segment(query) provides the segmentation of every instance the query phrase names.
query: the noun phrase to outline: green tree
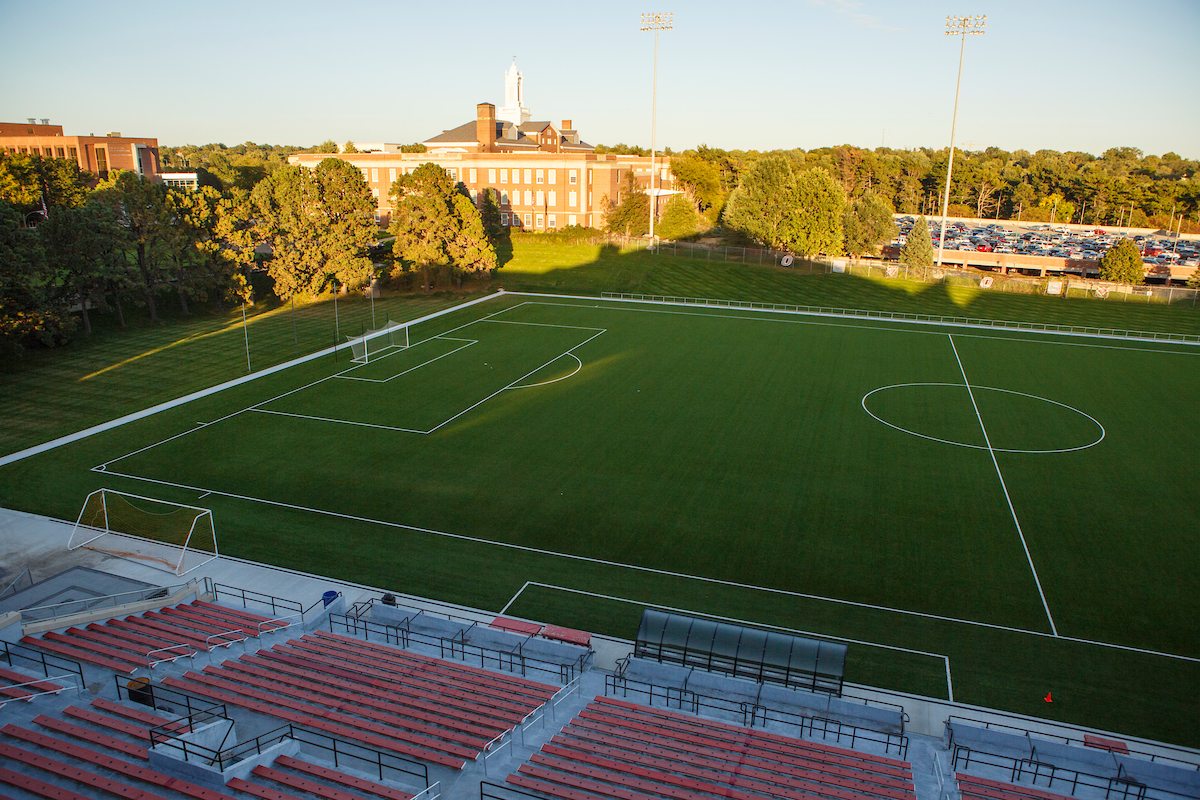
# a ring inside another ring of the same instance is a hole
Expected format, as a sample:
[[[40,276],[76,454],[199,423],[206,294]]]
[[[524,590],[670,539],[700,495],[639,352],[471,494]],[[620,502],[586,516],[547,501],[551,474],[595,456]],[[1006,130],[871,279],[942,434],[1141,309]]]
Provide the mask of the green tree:
[[[128,265],[122,252],[121,233],[115,212],[111,206],[101,202],[90,202],[81,207],[57,209],[37,230],[46,254],[46,258],[52,277],[47,286],[57,293],[57,301],[66,306],[80,304],[85,333],[90,335],[93,331],[88,305],[95,301],[102,301],[105,293],[114,283],[125,284],[128,278]]]
[[[362,152],[358,149],[353,141],[347,141],[343,146],[341,152],[347,154],[352,154],[358,153]]]
[[[462,271],[480,272],[496,268],[495,249],[485,233],[482,217],[470,198],[457,190],[443,168],[433,163],[424,163],[407,175],[400,175],[389,189],[393,213],[389,230],[395,237],[393,252],[396,258],[422,269],[424,291],[432,291],[430,273],[433,268],[449,266],[461,280]]]
[[[324,159],[313,169],[297,166],[284,167],[257,185],[251,195],[251,216],[254,222],[254,238],[271,246],[273,258],[268,262],[268,272],[274,281],[276,294],[286,300],[297,294],[318,294],[333,284],[356,287],[369,281],[374,271],[367,253],[377,229],[372,216],[377,205],[359,169],[340,159]]]
[[[842,218],[846,200],[843,187],[822,167],[797,171],[791,159],[781,155],[771,155],[759,160],[743,174],[741,184],[730,196],[724,216],[725,224],[754,240],[776,249],[786,249],[809,256],[819,253],[841,254],[843,245]]]
[[[97,201],[107,203],[113,211],[124,240],[134,251],[135,263],[141,278],[143,295],[153,321],[158,322],[156,294],[162,284],[171,282],[172,278],[169,259],[165,257],[164,247],[172,233],[173,217],[167,201],[169,188],[127,171],[111,171],[108,179],[98,186],[95,194]]]
[[[327,139],[326,141],[309,149],[308,152],[315,153],[320,153],[335,154],[339,152],[338,144],[331,139]]]
[[[893,218],[894,210],[890,202],[886,198],[869,191],[857,198],[847,208],[843,218],[846,251],[851,255],[876,254],[878,245],[895,237],[896,227]]]
[[[650,204],[648,196],[637,183],[633,171],[629,170],[624,173],[617,201],[607,203],[605,218],[606,229],[610,232],[628,236],[645,236],[649,231],[649,222]]]
[[[698,230],[701,219],[691,201],[681,194],[673,195],[664,210],[661,221],[656,224],[656,234],[666,239],[682,239],[694,235]]]
[[[402,145],[400,149],[401,153],[423,153],[427,152],[427,146],[419,142],[418,142],[416,143]]]
[[[724,205],[726,194],[722,186],[720,170],[712,162],[702,158],[693,151],[689,150],[672,158],[670,164],[671,171],[679,185],[695,205],[696,209],[702,213],[714,208],[717,215]]]
[[[490,242],[494,245],[498,244],[508,233],[502,222],[501,213],[496,200],[496,189],[485,189],[482,193],[482,198],[479,212],[481,217],[484,230]]]
[[[64,304],[52,302],[53,281],[37,231],[25,226],[21,210],[8,201],[0,200],[0,343],[6,351],[14,353],[33,343],[50,346],[64,342],[72,326]]]
[[[933,264],[935,258],[934,251],[926,218],[922,215],[916,221],[909,232],[906,240],[901,249],[900,262],[911,268],[924,268]]]
[[[1134,284],[1141,284],[1144,279],[1144,269],[1141,253],[1132,240],[1124,239],[1115,246],[1109,249],[1100,260],[1100,276],[1102,280]]]
[[[81,171],[75,161],[68,159],[48,158],[38,155],[0,152],[0,199],[11,203],[23,216],[42,209],[44,201],[48,209],[61,208],[77,208],[87,200],[94,177],[90,172]]]

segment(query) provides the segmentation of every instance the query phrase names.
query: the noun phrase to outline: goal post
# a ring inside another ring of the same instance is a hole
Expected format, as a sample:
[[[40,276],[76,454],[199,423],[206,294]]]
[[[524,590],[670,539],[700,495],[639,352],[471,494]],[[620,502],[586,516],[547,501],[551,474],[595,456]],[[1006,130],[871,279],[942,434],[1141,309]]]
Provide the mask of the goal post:
[[[347,337],[352,353],[352,363],[365,364],[398,350],[406,349],[410,346],[409,335],[409,323],[397,323],[390,319],[383,328],[368,330],[358,337]]]
[[[211,510],[104,488],[92,491],[85,500],[69,539],[68,551],[84,548],[145,562],[152,566],[169,570],[177,576],[183,576],[219,556]]]

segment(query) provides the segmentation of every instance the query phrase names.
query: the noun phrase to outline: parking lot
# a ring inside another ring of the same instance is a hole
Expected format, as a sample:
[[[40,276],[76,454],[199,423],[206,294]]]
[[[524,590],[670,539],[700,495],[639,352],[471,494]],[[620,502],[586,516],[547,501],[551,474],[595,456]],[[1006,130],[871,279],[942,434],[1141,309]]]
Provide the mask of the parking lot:
[[[960,220],[947,223],[945,246],[946,251],[970,251],[1098,262],[1108,250],[1124,239],[1131,239],[1141,250],[1144,262],[1151,273],[1162,267],[1197,267],[1200,262],[1200,244],[1192,239],[1124,232],[1098,227],[1084,230],[1072,229],[1062,225],[997,223],[973,226]],[[899,234],[890,244],[894,246],[904,245],[915,221],[913,216],[897,216]],[[928,219],[933,247],[939,244],[940,220]]]

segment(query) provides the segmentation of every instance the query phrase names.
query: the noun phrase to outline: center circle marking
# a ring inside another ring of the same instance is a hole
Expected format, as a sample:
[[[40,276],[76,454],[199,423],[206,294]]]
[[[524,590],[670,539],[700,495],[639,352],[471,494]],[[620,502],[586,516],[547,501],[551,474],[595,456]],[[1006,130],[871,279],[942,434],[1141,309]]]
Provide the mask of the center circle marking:
[[[1105,438],[1106,432],[1102,424],[1089,414],[1066,404],[1036,395],[996,387],[978,386],[970,386],[970,390],[985,390],[1020,396],[1048,403],[1069,410],[1086,418],[1096,425],[1099,430],[1099,437],[1090,443],[1074,447],[1050,449],[1019,449],[991,447],[992,452],[1024,454],[1046,454],[1071,452],[1090,448],[1100,443]],[[865,394],[861,402],[864,411],[875,420],[889,427],[910,435],[936,442],[979,450],[989,450],[989,447],[935,437],[902,427],[883,419],[872,412],[867,404],[868,398],[877,393],[896,388],[930,386],[968,388],[965,384],[934,382],[916,382],[890,385],[877,388]]]

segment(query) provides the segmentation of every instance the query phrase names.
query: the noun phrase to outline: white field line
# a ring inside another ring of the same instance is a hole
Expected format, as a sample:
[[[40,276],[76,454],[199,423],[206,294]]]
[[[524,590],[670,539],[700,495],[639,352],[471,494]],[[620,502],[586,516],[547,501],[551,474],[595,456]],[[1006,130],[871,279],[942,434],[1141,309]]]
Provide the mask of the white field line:
[[[407,374],[420,368],[456,353],[478,342],[474,340],[470,340],[458,347],[448,352],[393,375],[385,379],[376,379],[364,378],[340,373],[334,377],[349,380],[377,383],[386,383],[399,377]],[[413,347],[405,348],[406,351]]]
[[[246,383],[333,353],[340,348],[344,349],[342,345],[336,345],[278,365],[177,398],[53,440],[0,457],[0,467],[125,425]],[[408,325],[424,322],[499,297],[503,297],[505,293],[501,291],[472,300],[410,321]]]
[[[973,392],[955,345],[952,335],[946,334],[949,340],[982,431],[989,454],[992,460],[1024,551],[1026,556],[1053,635],[1058,636],[1055,624],[1052,616],[1041,584],[1010,496],[1000,467],[973,394]]]
[[[829,634],[790,628],[756,621],[746,620],[666,605],[533,581],[527,581],[498,613],[502,616],[525,590],[531,586],[645,607],[710,619],[745,626],[749,626],[810,637],[817,637],[830,640],[861,645],[922,656],[944,661],[947,674],[949,700],[953,701],[952,685],[950,681],[950,661],[948,655]]]
[[[605,331],[605,329],[587,326],[578,326],[555,324],[528,322],[507,320],[491,319],[486,319],[482,321],[498,324],[523,325],[527,326],[546,327],[580,330]],[[541,303],[524,303],[520,305],[549,305]]]
[[[604,329],[591,329],[598,331],[587,339],[564,352],[557,355],[542,365],[528,372],[499,390],[477,402],[426,432],[432,434],[432,433],[505,391],[516,386],[522,381],[566,355],[573,355],[573,351],[586,344],[606,332]]]
[[[1047,638],[1052,638],[1083,644],[1196,663],[1200,663],[1200,657],[1193,657],[1136,647],[1067,636],[1056,636],[1045,632],[865,603],[671,571],[492,540],[401,523],[359,516],[190,485],[106,470],[102,467],[96,467],[92,470],[109,475],[197,492],[205,492],[235,499],[342,519],[443,537],[456,540],[612,567],[735,588],[825,602],[946,622]]]
[[[650,313],[769,322],[874,331],[939,336],[945,335],[943,331],[910,329],[881,325],[822,322],[810,320],[784,319],[723,313],[703,313],[692,311],[611,306],[607,310],[641,313]],[[1010,342],[1018,342],[1162,354],[1200,356],[1200,349],[1185,351],[1162,349],[1155,347],[1135,347],[1033,338],[1013,335],[1005,336],[986,336],[978,334],[958,333],[961,338],[974,338]],[[842,315],[760,308],[744,308],[733,306],[700,306],[696,304],[661,304],[689,308],[707,308],[709,312],[743,311],[761,314],[800,315],[844,319],[849,318]],[[559,295],[507,292],[507,294],[519,294],[541,297],[590,301],[654,303],[658,301],[638,301],[568,295]],[[922,321],[865,317],[848,317],[852,319],[873,320],[898,326],[903,323],[954,327],[951,323],[938,323]],[[986,326],[961,326],[986,330],[1008,330],[1012,333],[1052,334],[1081,337],[1085,334],[1023,329],[997,329]],[[530,304],[578,308],[604,308],[598,305],[586,306],[577,303],[531,302]],[[1156,344],[1153,340],[1136,340],[1151,345]],[[1171,341],[1157,344],[1189,344]]]
[[[753,307],[753,301],[744,301],[750,303],[750,307],[739,305],[720,305],[720,303],[739,303],[743,301],[727,301],[711,298],[703,302],[686,302],[682,297],[678,300],[636,298],[602,297],[525,292],[510,292],[509,294],[524,296],[577,299],[591,301],[598,300],[619,303],[635,303],[692,308],[727,309],[764,313],[771,313],[846,319],[877,320],[883,322],[918,325],[988,330],[993,331],[1000,330],[1050,335],[1154,343],[1166,343],[1197,347],[1195,354],[1200,355],[1200,340],[1159,340],[1111,334],[1025,328],[1016,327],[1010,328],[978,323],[911,319],[882,316],[888,312],[873,312],[882,315],[877,317],[871,316],[872,312],[836,314],[828,311],[779,308]]]
[[[573,359],[577,362],[576,368],[566,375],[533,384],[521,385],[514,385],[509,388],[513,389],[518,389],[535,388],[568,379],[578,373],[583,368],[583,362],[573,353],[569,352],[565,354]]]
[[[401,432],[423,434],[430,432],[413,429],[361,422],[335,418],[330,418],[287,412],[277,411],[255,407],[248,410],[253,412],[305,419],[307,420],[352,425]]]

